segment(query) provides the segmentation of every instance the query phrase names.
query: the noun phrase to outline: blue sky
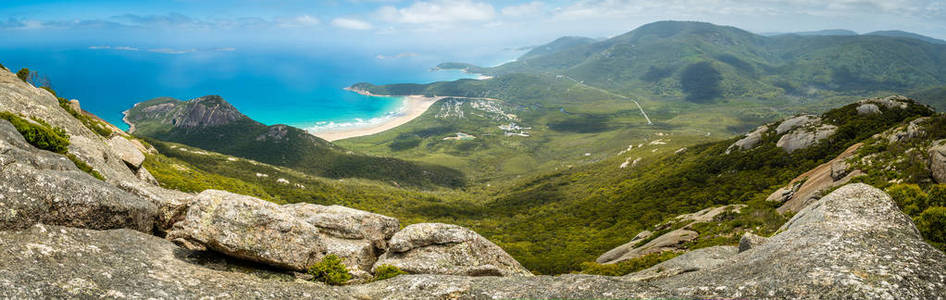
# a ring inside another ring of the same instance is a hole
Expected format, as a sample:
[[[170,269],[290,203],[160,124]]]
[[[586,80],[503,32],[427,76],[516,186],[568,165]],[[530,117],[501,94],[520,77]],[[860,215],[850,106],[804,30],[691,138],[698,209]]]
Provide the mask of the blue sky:
[[[861,32],[895,29],[914,32],[946,40],[946,0],[849,0],[831,1],[809,0],[674,0],[654,1],[632,0],[580,0],[576,1],[510,0],[491,1],[471,0],[339,0],[317,1],[293,0],[211,0],[121,1],[97,0],[77,1],[55,0],[32,0],[28,1],[4,1],[0,6],[0,34],[7,37],[0,45],[30,47],[81,46],[162,51],[173,54],[202,49],[232,50],[260,47],[328,48],[372,52],[383,58],[404,57],[432,51],[453,52],[462,57],[469,57],[542,43],[564,35],[607,37],[623,33],[643,24],[665,19],[705,21],[735,26],[754,32],[783,32],[843,28]]]

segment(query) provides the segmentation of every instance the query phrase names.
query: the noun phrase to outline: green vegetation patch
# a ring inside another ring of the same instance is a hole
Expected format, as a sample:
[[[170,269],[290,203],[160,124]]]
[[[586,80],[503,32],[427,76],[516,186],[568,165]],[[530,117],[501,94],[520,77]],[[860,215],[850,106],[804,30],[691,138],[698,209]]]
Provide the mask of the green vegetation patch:
[[[381,265],[376,268],[374,274],[373,281],[377,281],[389,279],[401,275],[409,274],[408,273],[395,266],[389,265]]]
[[[27,142],[37,148],[65,155],[71,161],[81,170],[100,180],[104,181],[105,177],[76,156],[68,152],[69,141],[69,137],[65,130],[59,127],[54,127],[42,120],[34,118],[32,122],[14,114],[7,112],[0,112],[0,119],[8,120],[24,138]]]
[[[612,276],[621,276],[640,271],[651,267],[660,263],[671,259],[678,256],[683,253],[668,251],[663,251],[612,264],[600,264],[593,262],[582,263],[580,273],[585,274]]]
[[[330,285],[342,285],[352,279],[352,277],[347,268],[342,262],[342,261],[336,254],[328,254],[321,261],[309,267],[307,273],[313,276],[313,280],[323,282]]]

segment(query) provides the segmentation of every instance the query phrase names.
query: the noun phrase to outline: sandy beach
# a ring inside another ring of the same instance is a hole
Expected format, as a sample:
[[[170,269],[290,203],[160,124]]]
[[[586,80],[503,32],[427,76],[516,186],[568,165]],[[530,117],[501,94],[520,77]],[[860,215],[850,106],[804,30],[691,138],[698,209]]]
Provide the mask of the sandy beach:
[[[446,97],[428,97],[420,95],[405,96],[405,109],[394,116],[381,123],[368,125],[362,127],[352,128],[344,128],[310,133],[328,141],[334,141],[348,138],[371,135],[395,128],[408,122],[420,116],[430,108],[434,103]],[[377,96],[363,91],[355,91],[366,95]]]

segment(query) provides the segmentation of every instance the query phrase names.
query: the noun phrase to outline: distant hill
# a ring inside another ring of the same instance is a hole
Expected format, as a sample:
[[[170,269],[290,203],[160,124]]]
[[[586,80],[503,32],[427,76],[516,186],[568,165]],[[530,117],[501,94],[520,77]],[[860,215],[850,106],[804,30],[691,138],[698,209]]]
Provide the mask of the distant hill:
[[[768,36],[772,36],[790,34],[805,36],[855,36],[859,33],[849,30],[843,29],[828,29],[826,30],[810,31],[802,32],[782,33],[778,33],[764,34]]]
[[[392,158],[375,157],[353,153],[312,135],[300,129],[285,125],[268,126],[253,120],[243,114],[219,96],[206,96],[187,101],[170,98],[159,98],[140,103],[127,111],[125,120],[132,126],[130,131],[135,135],[182,144],[295,169],[314,175],[332,178],[346,178],[353,177],[395,182],[415,186],[443,186],[456,187],[464,184],[463,175],[449,168],[423,165]]]
[[[922,35],[903,31],[894,30],[892,31],[878,31],[864,34],[866,35],[883,36],[891,37],[910,38],[920,40],[931,43],[938,44],[946,44],[946,41]]]
[[[910,40],[902,38],[906,34],[881,34],[853,35],[849,32],[836,30],[797,34],[790,34],[767,37],[733,27],[697,22],[662,21],[645,25],[627,33],[602,41],[592,42],[567,38],[558,43],[570,45],[555,51],[534,51],[515,61],[491,68],[480,68],[476,72],[496,76],[518,73],[566,76],[589,85],[624,94],[648,92],[657,97],[682,98],[699,103],[706,103],[728,98],[814,97],[819,98],[835,93],[863,96],[882,91],[908,93],[917,89],[946,84],[946,45],[921,41],[914,34]]]
[[[566,36],[544,45],[534,47],[528,52],[518,58],[521,59],[527,59],[549,54],[569,49],[594,43],[597,40],[590,38],[584,37]]]

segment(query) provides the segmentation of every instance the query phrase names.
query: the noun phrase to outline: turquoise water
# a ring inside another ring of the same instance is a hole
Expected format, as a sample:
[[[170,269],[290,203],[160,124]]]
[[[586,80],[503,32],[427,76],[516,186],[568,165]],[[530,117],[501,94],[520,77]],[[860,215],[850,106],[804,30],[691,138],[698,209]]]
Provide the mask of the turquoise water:
[[[164,96],[185,100],[212,94],[220,95],[250,117],[266,124],[285,124],[310,129],[314,126],[331,127],[368,123],[373,119],[382,118],[401,108],[404,101],[398,98],[364,96],[342,89],[358,82],[370,82],[378,84],[451,80],[475,76],[455,71],[428,71],[441,60],[436,57],[384,59],[371,55],[352,54],[344,51],[311,53],[305,51],[251,50],[209,50],[178,54],[157,53],[141,50],[90,49],[90,47],[54,49],[0,49],[0,62],[13,71],[25,67],[36,70],[50,79],[54,88],[61,97],[80,100],[82,108],[93,113],[114,124],[123,126],[121,112],[142,101]]]

